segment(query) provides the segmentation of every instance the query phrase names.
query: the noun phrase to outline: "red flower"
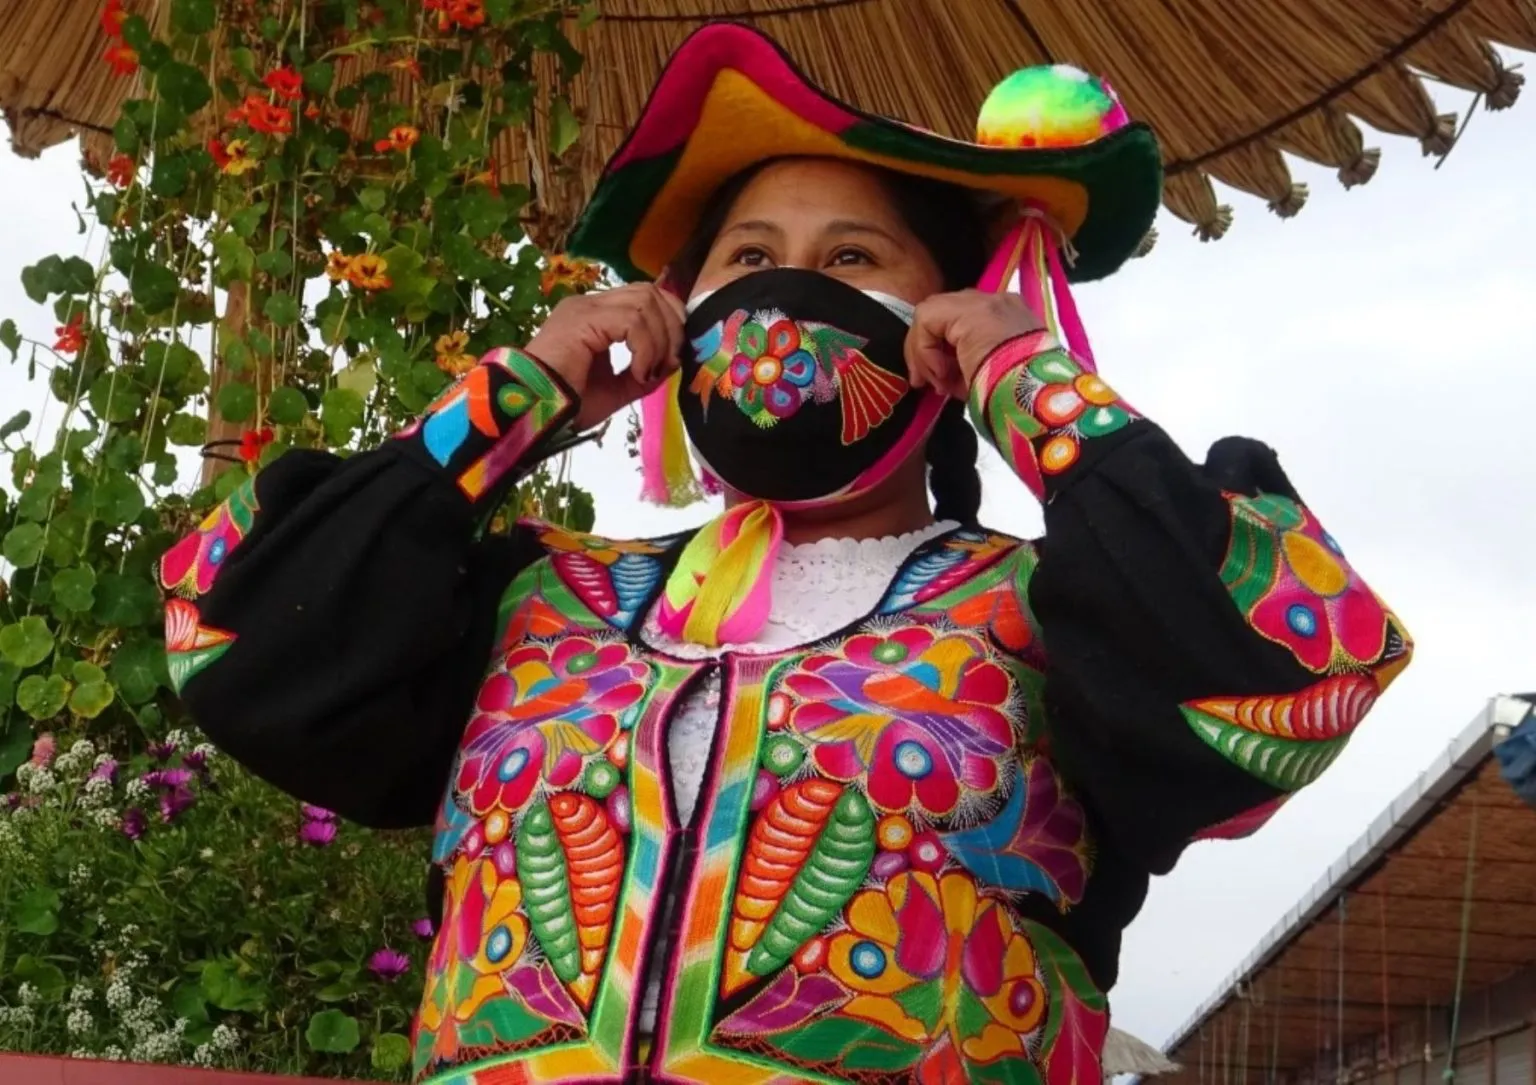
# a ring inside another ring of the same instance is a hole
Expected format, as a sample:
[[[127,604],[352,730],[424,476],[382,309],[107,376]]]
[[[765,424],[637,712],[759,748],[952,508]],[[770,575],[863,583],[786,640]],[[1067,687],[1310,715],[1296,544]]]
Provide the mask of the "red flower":
[[[111,38],[120,38],[122,34],[122,28],[127,16],[120,0],[108,0],[106,5],[101,15],[101,26],[104,33]]]
[[[424,6],[426,10],[438,12],[437,27],[440,32],[446,32],[455,27],[462,29],[473,29],[483,25],[487,21],[483,0],[426,0]]]
[[[279,98],[291,101],[302,98],[302,76],[288,67],[281,67],[270,72],[264,77],[263,84],[273,91]]]
[[[246,430],[242,435],[239,454],[242,461],[249,464],[254,463],[258,461],[265,446],[271,443],[274,438],[273,430],[269,427],[264,427],[259,430]]]
[[[222,170],[230,163],[231,159],[225,148],[224,142],[217,138],[211,138],[207,144],[207,149],[218,169]]]
[[[119,188],[126,188],[131,185],[137,172],[137,162],[130,156],[119,153],[112,158],[107,165],[106,176],[109,182]]]
[[[234,124],[245,124],[255,131],[267,134],[287,135],[292,133],[292,114],[289,109],[271,104],[259,95],[253,94],[247,96],[242,105],[227,115],[227,122]]]
[[[56,327],[56,333],[58,337],[53,349],[60,354],[76,354],[86,345],[83,329],[84,313],[78,313],[71,318],[67,325]]]
[[[321,117],[321,110],[318,104],[314,102],[307,103],[303,115],[308,119],[315,120]]]
[[[132,75],[138,68],[138,55],[136,51],[121,41],[116,41],[105,50],[104,59],[114,74],[122,76]]]
[[[410,75],[419,82],[424,76],[419,62],[413,57],[403,57],[391,61],[388,66],[392,69],[404,72]]]
[[[403,153],[409,152],[419,139],[419,130],[413,126],[407,125],[401,125],[391,129],[387,137],[375,142],[375,151],[382,153],[397,151]]]

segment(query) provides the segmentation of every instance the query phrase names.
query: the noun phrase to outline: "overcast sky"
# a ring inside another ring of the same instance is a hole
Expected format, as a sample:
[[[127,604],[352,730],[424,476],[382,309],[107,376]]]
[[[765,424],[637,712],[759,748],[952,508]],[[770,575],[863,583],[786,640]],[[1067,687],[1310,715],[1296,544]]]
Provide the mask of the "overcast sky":
[[[1305,499],[1418,641],[1418,658],[1382,701],[1336,766],[1252,841],[1195,847],[1174,874],[1155,883],[1146,908],[1127,935],[1121,982],[1112,997],[1117,1024],[1157,1043],[1171,1035],[1342,852],[1496,692],[1536,688],[1532,601],[1536,596],[1536,447],[1529,436],[1536,384],[1536,102],[1523,102],[1508,113],[1475,115],[1462,143],[1438,172],[1411,141],[1382,138],[1383,166],[1370,184],[1345,193],[1329,171],[1298,164],[1297,177],[1312,184],[1312,202],[1293,220],[1280,222],[1259,201],[1228,192],[1237,217],[1226,240],[1201,245],[1182,223],[1165,216],[1157,249],[1112,279],[1077,292],[1103,374],[1197,458],[1223,434],[1245,434],[1273,444]],[[0,312],[40,339],[55,322],[21,292],[17,273],[45,254],[82,252],[70,203],[81,191],[75,149],[62,146],[35,162],[1,154]],[[575,477],[597,495],[598,530],[630,535],[690,525],[702,517],[640,506],[633,471],[617,438],[579,454]],[[984,517],[996,529],[1034,535],[1042,523],[1033,500],[993,456],[987,460]],[[0,362],[0,418],[45,402],[42,385],[27,386],[21,368]],[[1464,98],[1441,94],[1442,105],[1462,109]]]

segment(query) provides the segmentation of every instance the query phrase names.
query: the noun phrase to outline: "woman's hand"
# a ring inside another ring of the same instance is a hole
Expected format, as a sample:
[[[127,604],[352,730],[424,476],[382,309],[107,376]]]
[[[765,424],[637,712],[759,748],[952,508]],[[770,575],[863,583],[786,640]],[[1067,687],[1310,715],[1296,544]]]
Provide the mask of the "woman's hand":
[[[905,345],[905,355],[912,387],[932,387],[956,399],[965,399],[978,369],[996,347],[1017,336],[1040,330],[1045,326],[1018,294],[968,290],[932,296],[918,305]]]
[[[653,284],[634,284],[590,294],[573,296],[559,302],[526,348],[528,353],[557,373],[580,396],[580,410],[574,423],[578,429],[589,429],[653,390],[677,368],[683,341],[684,305],[678,298]],[[630,351],[630,365],[620,373],[613,370],[609,348],[622,341]]]

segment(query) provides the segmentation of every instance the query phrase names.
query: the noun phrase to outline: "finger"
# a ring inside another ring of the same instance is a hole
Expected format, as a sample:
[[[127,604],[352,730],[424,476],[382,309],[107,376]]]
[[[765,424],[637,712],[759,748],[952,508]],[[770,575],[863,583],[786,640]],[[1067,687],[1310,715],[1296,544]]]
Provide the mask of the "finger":
[[[960,373],[958,362],[949,338],[955,319],[955,306],[944,297],[932,298],[919,306],[903,348],[909,371],[918,387],[932,387],[952,396]]]
[[[685,330],[686,311],[684,303],[677,297],[662,290],[657,290],[654,295],[660,313],[661,323],[668,336],[668,353],[663,375],[669,375],[680,366],[683,353],[687,345]]]
[[[638,380],[644,383],[650,383],[658,372],[666,366],[670,339],[659,308],[652,294],[648,292],[638,297],[633,313],[632,324],[637,336],[645,344],[642,350],[632,345],[632,359],[630,369]]]

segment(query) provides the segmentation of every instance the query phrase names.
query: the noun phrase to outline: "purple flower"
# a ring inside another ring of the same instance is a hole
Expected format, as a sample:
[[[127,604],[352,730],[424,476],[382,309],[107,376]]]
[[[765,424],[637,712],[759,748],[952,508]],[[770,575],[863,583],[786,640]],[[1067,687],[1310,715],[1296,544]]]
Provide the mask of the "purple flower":
[[[412,923],[412,930],[419,938],[426,939],[430,939],[434,937],[435,929],[433,922],[429,917],[422,917]]]
[[[333,811],[307,803],[301,803],[300,808],[302,813],[305,818],[318,821],[335,821],[337,816]]]
[[[135,807],[126,811],[121,821],[120,829],[124,836],[133,841],[137,841],[144,835],[147,825],[147,821],[143,811]]]
[[[152,789],[165,791],[176,790],[184,790],[193,778],[193,773],[186,769],[174,769],[154,770],[143,774],[141,778],[144,783]]]
[[[167,762],[176,752],[178,747],[173,743],[168,741],[161,743],[151,743],[147,748],[148,754],[154,759],[161,762]]]
[[[337,827],[334,822],[322,821],[306,821],[298,831],[298,837],[301,842],[317,847],[323,847],[328,846],[334,841],[337,834]]]
[[[176,787],[162,792],[159,802],[162,819],[166,824],[170,824],[178,817],[195,803],[195,797],[191,790],[184,787]]]
[[[206,755],[195,750],[184,755],[181,762],[184,768],[193,771],[199,778],[206,779],[208,775],[208,760]]]
[[[14,810],[21,804],[22,798],[20,794],[12,792],[0,797],[0,809],[8,811]]]
[[[96,765],[89,775],[89,779],[105,779],[110,783],[115,782],[118,766],[118,762],[114,759],[109,757],[102,760],[100,764]]]
[[[410,960],[404,953],[390,948],[381,948],[372,955],[368,964],[369,969],[384,981],[393,981],[408,971],[410,967]]]

